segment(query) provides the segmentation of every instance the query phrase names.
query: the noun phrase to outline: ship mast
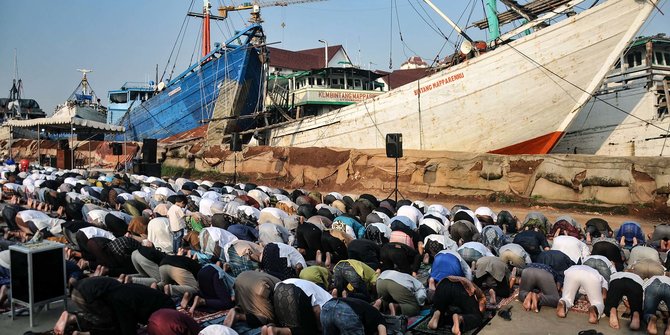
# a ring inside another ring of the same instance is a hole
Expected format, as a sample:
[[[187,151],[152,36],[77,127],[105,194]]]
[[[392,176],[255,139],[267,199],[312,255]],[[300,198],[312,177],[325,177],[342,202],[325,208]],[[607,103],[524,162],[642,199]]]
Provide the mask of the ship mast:
[[[88,95],[88,89],[89,87],[87,79],[87,73],[89,73],[93,71],[94,70],[84,69],[78,69],[76,70],[82,73],[82,78],[81,82],[82,92],[83,95]]]
[[[204,0],[203,9],[203,27],[202,32],[203,30],[202,41],[202,56],[204,57],[211,52],[210,37],[210,11],[211,5],[209,0]]]

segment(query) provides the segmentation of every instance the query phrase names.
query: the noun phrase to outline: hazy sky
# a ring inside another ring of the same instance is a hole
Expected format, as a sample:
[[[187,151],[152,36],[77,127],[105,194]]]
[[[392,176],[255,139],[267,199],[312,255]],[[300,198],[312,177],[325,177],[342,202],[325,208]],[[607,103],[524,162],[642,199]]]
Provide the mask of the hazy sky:
[[[0,97],[7,97],[14,74],[14,49],[18,55],[18,73],[24,84],[24,96],[36,99],[47,113],[51,114],[56,105],[65,101],[78,83],[81,75],[76,68],[94,69],[88,78],[98,95],[106,105],[108,90],[118,89],[126,81],[144,81],[155,78],[156,63],[162,73],[192,0],[120,0],[108,1],[0,0]],[[395,70],[410,56],[417,55],[430,60],[453,52],[453,46],[445,41],[440,31],[455,42],[456,36],[443,20],[437,16],[420,0],[330,0],[282,7],[266,8],[262,10],[268,43],[281,42],[272,46],[293,50],[322,47],[318,40],[323,39],[331,45],[343,44],[353,62],[366,68],[389,70],[389,58]],[[463,27],[483,17],[481,0],[433,0],[439,7]],[[200,50],[196,48],[199,39],[200,19],[188,18],[188,30],[181,46],[175,75],[184,70],[194,54],[198,58]],[[212,42],[223,41],[230,36],[231,29],[241,29],[248,18],[248,12],[231,13],[227,22],[212,22]],[[670,33],[670,6],[668,0],[663,0],[660,7],[665,16],[655,12],[643,29],[642,34]],[[485,33],[476,28],[469,28],[468,33],[478,39],[485,39]],[[201,12],[202,0],[195,0],[192,11]],[[222,1],[212,0],[213,13]],[[243,2],[225,0],[226,5]]]

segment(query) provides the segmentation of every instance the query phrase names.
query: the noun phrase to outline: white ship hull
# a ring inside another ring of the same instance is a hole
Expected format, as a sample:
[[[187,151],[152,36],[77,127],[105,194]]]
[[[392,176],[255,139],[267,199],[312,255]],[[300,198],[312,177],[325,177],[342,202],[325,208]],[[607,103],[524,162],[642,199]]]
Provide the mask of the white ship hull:
[[[385,146],[385,133],[403,133],[404,149],[467,151],[471,152],[524,153],[545,153],[549,152],[599,85],[611,66],[651,13],[653,5],[650,1],[634,0],[610,0],[584,12],[502,46],[493,51],[366,101],[318,116],[302,119],[271,130],[269,144],[276,146],[322,146],[368,148],[381,148]]]
[[[642,86],[614,93],[599,95],[597,99],[592,99],[567,130],[565,135],[551,152],[554,153],[571,153],[616,156],[663,156],[670,157],[670,138],[667,133],[670,128],[670,117],[666,115],[659,117],[656,104],[658,94]]]

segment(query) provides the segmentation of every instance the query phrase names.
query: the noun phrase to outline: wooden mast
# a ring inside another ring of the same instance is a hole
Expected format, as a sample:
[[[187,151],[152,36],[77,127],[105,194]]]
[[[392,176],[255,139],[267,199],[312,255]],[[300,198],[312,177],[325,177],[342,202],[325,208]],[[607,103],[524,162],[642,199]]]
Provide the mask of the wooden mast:
[[[204,0],[203,11],[203,18],[202,41],[202,56],[204,57],[209,54],[211,50],[210,35],[210,11],[211,5],[209,0]]]

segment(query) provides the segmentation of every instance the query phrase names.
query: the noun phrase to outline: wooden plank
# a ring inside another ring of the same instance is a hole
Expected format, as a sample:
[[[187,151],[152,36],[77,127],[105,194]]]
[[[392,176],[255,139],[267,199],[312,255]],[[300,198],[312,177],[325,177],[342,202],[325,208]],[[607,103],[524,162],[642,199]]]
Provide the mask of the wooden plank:
[[[520,7],[521,11],[522,10],[530,16],[536,17],[544,13],[552,10],[571,1],[569,0],[537,0]],[[515,9],[511,9],[502,13],[498,14],[499,23],[502,25],[525,17],[521,16]],[[477,27],[480,29],[488,29],[488,21],[485,19],[474,22],[472,25]]]

